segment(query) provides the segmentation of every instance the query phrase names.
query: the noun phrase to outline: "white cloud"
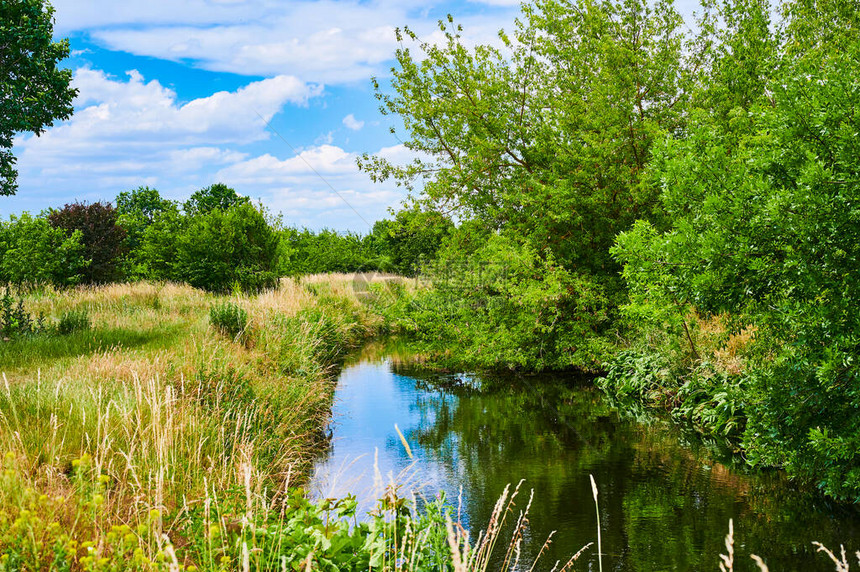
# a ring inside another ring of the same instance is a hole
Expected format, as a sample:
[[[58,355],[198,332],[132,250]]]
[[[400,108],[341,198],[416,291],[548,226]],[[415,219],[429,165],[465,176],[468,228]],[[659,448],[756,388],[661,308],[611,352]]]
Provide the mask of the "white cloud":
[[[282,212],[288,224],[366,231],[370,223],[386,215],[387,208],[399,204],[404,194],[392,184],[376,185],[355,167],[357,154],[327,142],[303,149],[297,156],[279,158],[270,153],[252,154],[248,150],[269,137],[265,123],[255,112],[268,119],[289,104],[300,106],[321,93],[321,88],[285,76],[250,83],[232,92],[221,92],[182,103],[174,92],[157,81],[149,81],[136,71],[129,71],[125,78],[112,77],[99,70],[84,68],[75,71],[74,81],[79,90],[76,115],[39,136],[21,136],[16,140],[21,198],[0,204],[0,214],[58,206],[74,200],[110,200],[120,191],[146,185],[157,188],[167,197],[182,199],[197,189],[218,180],[235,187],[241,194],[260,199],[275,212]],[[382,155],[401,158],[409,152],[400,146],[380,149]],[[40,206],[35,209],[27,204],[28,200]]]
[[[372,184],[366,174],[359,172],[355,162],[357,155],[334,145],[324,144],[301,151],[297,156],[281,159],[268,154],[235,163],[218,171],[216,178],[245,192],[251,196],[263,198],[265,204],[274,210],[283,213],[288,224],[318,228],[325,227],[356,230],[366,232],[375,221],[386,216],[388,207],[397,206],[405,197],[404,191],[392,183]]]
[[[74,72],[74,84],[80,91],[75,103],[76,111],[70,120],[60,123],[40,136],[24,135],[15,140],[15,152],[18,157],[19,186],[27,196],[52,194],[63,198],[50,204],[95,195],[113,197],[119,190],[144,184],[158,185],[182,193],[209,182],[212,171],[247,158],[240,146],[269,138],[265,122],[289,104],[301,106],[321,93],[321,87],[306,84],[292,77],[280,76],[251,83],[233,92],[221,92],[180,104],[175,92],[156,81],[146,81],[138,71],[129,71],[124,79],[112,77],[99,70],[81,68]]]
[[[357,120],[353,114],[350,114],[343,118],[343,124],[349,129],[355,131],[361,130],[364,126],[366,122]]]
[[[386,74],[397,46],[394,29],[407,26],[428,39],[434,38],[436,17],[416,15],[434,5],[414,0],[307,0],[291,2],[273,2],[266,0],[229,1],[191,0],[181,2],[161,0],[118,2],[114,0],[56,0],[58,34],[85,30],[91,39],[109,49],[174,61],[189,62],[207,70],[259,76],[292,75],[308,81],[336,84],[367,81],[370,76]],[[505,9],[495,8],[459,18],[470,41],[498,43],[497,30],[512,25],[515,8]]]

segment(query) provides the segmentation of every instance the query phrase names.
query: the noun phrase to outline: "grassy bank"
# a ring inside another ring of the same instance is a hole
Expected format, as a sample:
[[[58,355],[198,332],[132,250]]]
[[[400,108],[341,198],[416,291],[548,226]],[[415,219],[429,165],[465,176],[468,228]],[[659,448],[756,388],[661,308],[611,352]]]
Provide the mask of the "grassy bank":
[[[253,297],[217,297],[186,286],[140,283],[61,291],[43,290],[23,296],[26,309],[34,314],[42,313],[50,325],[69,312],[86,313],[93,326],[63,336],[55,331],[11,338],[0,344],[0,369],[4,374],[0,400],[0,448],[4,456],[0,490],[0,550],[7,554],[0,563],[6,569],[112,569],[161,561],[174,568],[173,558],[188,566],[239,567],[243,558],[260,557],[257,539],[244,538],[256,524],[268,524],[278,499],[303,504],[288,488],[302,483],[322,437],[321,431],[329,413],[333,387],[332,371],[340,356],[376,331],[381,322],[357,301],[347,276],[283,283],[279,289]],[[225,305],[248,317],[246,326],[234,336],[210,324],[210,312]]]

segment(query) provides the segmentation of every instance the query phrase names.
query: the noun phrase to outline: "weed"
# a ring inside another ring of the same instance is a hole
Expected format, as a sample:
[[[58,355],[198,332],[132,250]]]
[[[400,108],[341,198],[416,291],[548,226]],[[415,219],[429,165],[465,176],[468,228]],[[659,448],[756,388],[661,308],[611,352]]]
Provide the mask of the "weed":
[[[92,324],[88,312],[84,309],[79,310],[74,310],[63,313],[57,325],[57,333],[60,335],[67,335],[74,332],[91,330]]]
[[[214,305],[210,309],[210,323],[223,334],[233,339],[239,340],[245,333],[248,323],[248,316],[247,312],[236,304],[231,302],[226,302]]]

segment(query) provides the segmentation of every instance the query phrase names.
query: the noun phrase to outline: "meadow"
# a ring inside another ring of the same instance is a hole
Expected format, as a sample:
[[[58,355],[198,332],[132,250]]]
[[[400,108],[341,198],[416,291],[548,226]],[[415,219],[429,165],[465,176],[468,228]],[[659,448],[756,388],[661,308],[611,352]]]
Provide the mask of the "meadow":
[[[139,564],[144,569],[152,562],[176,560],[216,569],[241,559],[241,546],[227,545],[228,529],[240,534],[252,517],[249,511],[263,510],[264,521],[278,499],[291,499],[291,487],[300,486],[321,443],[332,394],[332,369],[341,355],[376,331],[381,322],[359,304],[345,276],[323,280],[285,281],[280,288],[255,296],[218,296],[176,284],[135,283],[61,290],[45,289],[23,296],[27,310],[53,321],[70,312],[85,313],[92,325],[66,334],[38,334],[7,339],[0,347],[3,382],[0,403],[3,472],[0,481],[0,547],[4,569],[111,569]],[[225,308],[246,319],[238,331],[212,325]]]

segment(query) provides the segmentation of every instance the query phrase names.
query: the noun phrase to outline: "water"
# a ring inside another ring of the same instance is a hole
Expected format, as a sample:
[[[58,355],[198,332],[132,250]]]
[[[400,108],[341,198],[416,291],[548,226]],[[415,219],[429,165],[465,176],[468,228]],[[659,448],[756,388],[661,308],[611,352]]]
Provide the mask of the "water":
[[[444,491],[450,503],[460,507],[462,522],[475,533],[486,525],[498,497],[506,485],[525,479],[518,506],[524,506],[531,488],[534,492],[525,557],[529,563],[552,530],[557,531],[537,570],[548,570],[596,538],[596,519],[589,474],[594,476],[599,489],[604,571],[716,570],[730,519],[734,519],[736,570],[757,570],[748,554],[762,555],[771,570],[834,570],[833,564],[810,544],[815,539],[836,550],[841,542],[852,553],[860,548],[860,512],[854,508],[835,505],[818,496],[801,493],[778,471],[747,474],[714,446],[653,415],[620,413],[588,381],[573,377],[477,379],[469,376],[429,376],[402,365],[395,355],[365,357],[343,369],[335,396],[330,450],[318,461],[311,487],[320,496],[359,495],[367,509],[389,481],[404,483],[404,489],[420,488],[426,497]],[[592,546],[578,561],[576,570],[597,570],[597,550]],[[399,435],[407,441],[412,458]]]

